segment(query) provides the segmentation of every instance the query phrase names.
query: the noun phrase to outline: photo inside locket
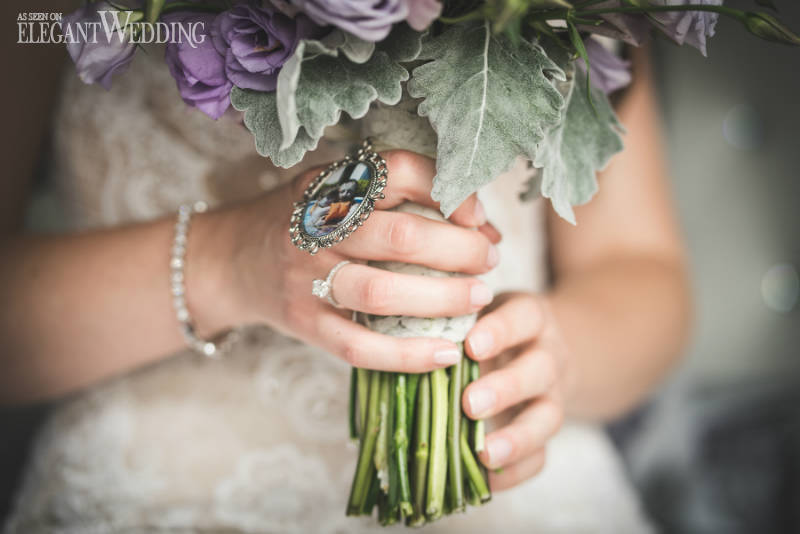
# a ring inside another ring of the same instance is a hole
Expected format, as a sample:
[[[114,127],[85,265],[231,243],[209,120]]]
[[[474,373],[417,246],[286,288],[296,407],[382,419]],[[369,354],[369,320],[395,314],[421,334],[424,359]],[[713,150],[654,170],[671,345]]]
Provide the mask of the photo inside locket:
[[[362,162],[355,162],[342,167],[334,171],[322,182],[309,201],[303,216],[303,226],[305,233],[313,237],[320,237],[325,236],[344,224],[357,210],[367,193],[372,177],[372,171],[370,166]]]

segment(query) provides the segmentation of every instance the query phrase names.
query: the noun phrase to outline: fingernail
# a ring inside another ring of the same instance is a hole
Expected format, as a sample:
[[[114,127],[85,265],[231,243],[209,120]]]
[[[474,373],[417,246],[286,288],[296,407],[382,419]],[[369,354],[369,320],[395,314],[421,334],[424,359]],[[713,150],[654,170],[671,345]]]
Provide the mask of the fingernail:
[[[434,363],[442,365],[452,365],[456,363],[461,359],[461,353],[458,349],[452,348],[438,350],[434,354]]]
[[[490,465],[494,466],[503,464],[507,459],[510,456],[512,447],[510,441],[504,438],[499,437],[489,439],[486,445]]]
[[[487,356],[491,351],[493,344],[493,337],[490,331],[484,330],[477,330],[469,335],[468,342],[473,356],[480,358]]]
[[[484,414],[493,407],[496,401],[496,396],[493,390],[488,388],[476,388],[468,393],[468,401],[472,415],[476,418],[480,418]]]
[[[498,265],[500,259],[499,250],[494,244],[490,244],[487,256],[487,264],[489,268],[493,268]]]
[[[485,283],[479,283],[472,286],[470,290],[470,301],[473,306],[483,306],[491,302],[493,298],[493,294],[490,288]]]
[[[475,226],[481,226],[487,222],[487,218],[485,210],[481,201],[477,200],[475,204],[474,211],[474,215],[476,222]]]

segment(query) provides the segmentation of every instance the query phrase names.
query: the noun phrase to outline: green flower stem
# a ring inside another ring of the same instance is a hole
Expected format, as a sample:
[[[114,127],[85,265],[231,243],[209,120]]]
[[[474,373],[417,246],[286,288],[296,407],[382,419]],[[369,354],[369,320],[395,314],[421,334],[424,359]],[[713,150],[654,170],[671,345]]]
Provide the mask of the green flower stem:
[[[482,504],[478,495],[478,492],[465,469],[465,482],[466,488],[465,490],[467,503],[471,506],[476,507]]]
[[[460,451],[460,425],[462,412],[461,407],[462,385],[462,369],[464,365],[463,353],[462,358],[450,368],[450,392],[448,422],[448,433],[447,437],[449,466],[448,474],[451,497],[451,511],[464,511],[464,493],[462,465]]]
[[[399,477],[400,503],[400,512],[405,516],[410,516],[413,512],[411,501],[411,495],[408,466],[408,448],[409,440],[408,433],[409,423],[408,418],[407,383],[408,377],[404,374],[398,374],[396,380],[396,391],[395,411],[396,415],[394,437],[397,469]]]
[[[407,434],[409,438],[411,437],[415,411],[418,386],[422,375],[418,373],[408,375],[406,392],[407,398]]]
[[[447,437],[448,402],[448,378],[446,369],[436,369],[430,373],[431,391],[431,418],[430,451],[426,498],[427,502],[426,511],[427,519],[432,520],[438,519],[442,515],[444,508],[444,495],[447,478],[447,449],[446,445]]]
[[[633,6],[585,9],[584,7],[592,5],[594,2],[571,9],[557,9],[542,11],[530,16],[528,20],[532,22],[552,20],[574,20],[578,18],[583,18],[615,13],[636,14],[644,14],[662,12],[695,11],[701,11],[714,12],[732,17],[743,22],[745,18],[745,12],[739,10],[717,5],[702,5],[696,4],[660,6]]]
[[[367,417],[367,407],[369,392],[370,371],[366,369],[356,368],[357,376],[357,387],[356,385],[358,402],[359,426],[360,432],[363,438],[363,434]]]
[[[348,404],[348,410],[349,414],[348,418],[350,438],[355,441],[359,439],[359,434],[357,420],[357,413],[358,409],[357,404],[357,372],[356,368],[351,368],[351,374]]]
[[[389,418],[391,414],[389,410],[390,395],[390,385],[391,377],[390,373],[384,372],[380,372],[380,385],[378,397],[379,428],[375,448],[374,461],[380,483],[380,487],[383,492],[388,494],[389,488],[389,442],[390,438],[389,429]]]
[[[476,453],[482,452],[485,448],[485,422],[482,420],[477,420],[472,423],[472,444],[473,448]],[[480,367],[478,362],[471,360],[469,363],[470,381],[476,381],[480,376]]]
[[[369,378],[369,387],[368,406],[365,426],[362,438],[358,462],[347,509],[347,515],[359,515],[364,507],[372,480],[374,476],[374,465],[373,461],[379,426],[379,400],[381,373],[377,372],[371,372]]]
[[[474,490],[474,492],[482,503],[490,500],[491,496],[488,486],[481,469],[471,451],[467,437],[468,419],[462,415],[461,420],[461,427],[462,431],[460,441],[461,456],[463,461],[463,465],[470,483]]]
[[[380,492],[379,485],[379,481],[373,467],[372,474],[368,492],[361,510],[361,515],[371,515],[374,508],[377,502],[377,497]]]
[[[389,481],[388,499],[389,513],[386,524],[390,524],[395,523],[399,515],[400,494],[398,465],[396,459],[396,448],[394,439],[395,433],[395,423],[397,410],[396,393],[396,387],[399,374],[395,373],[386,373],[389,377],[388,413],[387,422],[386,440]]]
[[[415,426],[414,453],[413,501],[414,505],[414,514],[409,523],[412,526],[422,526],[425,522],[425,507],[426,487],[429,453],[429,446],[431,415],[431,397],[430,374],[426,373],[420,376],[417,394]]]
[[[701,11],[714,12],[742,20],[744,16],[744,12],[735,9],[717,5],[702,5],[689,4],[685,5],[656,6],[638,7],[634,6],[626,7],[603,8],[584,10],[578,10],[574,12],[574,16],[579,17],[595,16],[597,15],[617,13],[638,14],[644,14],[662,12],[695,11]]]

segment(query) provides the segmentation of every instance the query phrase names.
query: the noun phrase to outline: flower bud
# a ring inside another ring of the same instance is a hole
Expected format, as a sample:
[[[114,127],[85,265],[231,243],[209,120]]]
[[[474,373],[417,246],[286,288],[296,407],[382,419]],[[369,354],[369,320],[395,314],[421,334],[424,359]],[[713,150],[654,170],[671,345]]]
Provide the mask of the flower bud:
[[[743,22],[749,31],[760,38],[770,41],[788,45],[800,46],[800,37],[772,16],[765,13],[749,12],[744,15]]]

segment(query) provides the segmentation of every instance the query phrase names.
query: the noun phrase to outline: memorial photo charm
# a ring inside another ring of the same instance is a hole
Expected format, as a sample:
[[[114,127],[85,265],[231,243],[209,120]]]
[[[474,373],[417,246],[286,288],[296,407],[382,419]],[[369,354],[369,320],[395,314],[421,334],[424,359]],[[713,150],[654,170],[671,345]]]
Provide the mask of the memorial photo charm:
[[[295,203],[291,219],[289,232],[292,243],[314,255],[321,248],[330,247],[346,238],[365,221],[373,210],[375,200],[383,198],[383,191],[387,178],[387,170],[385,161],[373,151],[370,143],[366,140],[356,154],[334,163],[316,177],[306,189],[303,201]]]

